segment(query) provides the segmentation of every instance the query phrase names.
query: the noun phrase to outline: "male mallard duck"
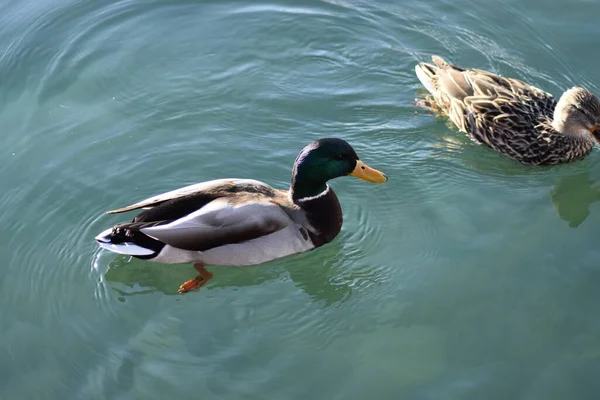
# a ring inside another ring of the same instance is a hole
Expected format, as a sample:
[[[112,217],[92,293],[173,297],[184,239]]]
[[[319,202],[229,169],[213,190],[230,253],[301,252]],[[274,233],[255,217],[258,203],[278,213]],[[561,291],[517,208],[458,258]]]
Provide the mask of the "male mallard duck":
[[[525,165],[550,165],[570,162],[584,158],[594,146],[594,138],[600,142],[600,102],[597,97],[586,89],[576,87],[565,91],[557,103],[552,95],[519,80],[501,77],[492,73],[476,69],[467,69],[451,65],[438,56],[432,56],[434,64],[420,63],[415,68],[417,77],[433,96],[417,101],[417,105],[446,115],[464,133],[477,143],[485,145]]]
[[[350,175],[374,183],[387,182],[386,175],[364,164],[350,145],[341,139],[330,138],[317,140],[303,149],[294,162],[290,190],[277,190],[262,182],[248,179],[219,179],[196,184],[155,196],[126,207],[107,212],[113,214],[144,208],[130,223],[119,224],[99,234],[96,239],[100,246],[111,251],[155,262],[172,264],[193,262],[199,276],[181,285],[178,292],[184,293],[202,286],[213,276],[203,265],[241,266],[254,265],[313,249],[332,241],[340,231],[342,224],[342,211],[336,195],[327,183],[330,179]]]

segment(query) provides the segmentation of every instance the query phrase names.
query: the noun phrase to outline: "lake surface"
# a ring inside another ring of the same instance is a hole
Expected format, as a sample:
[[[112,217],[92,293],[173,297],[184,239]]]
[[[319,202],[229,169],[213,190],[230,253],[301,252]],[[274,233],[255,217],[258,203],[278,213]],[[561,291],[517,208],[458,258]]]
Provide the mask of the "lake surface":
[[[0,124],[4,143],[0,148],[0,259],[0,399],[158,399],[177,398],[228,399],[596,399],[600,398],[600,150],[577,164],[548,168],[525,168],[468,141],[446,122],[410,104],[422,91],[413,66],[436,53],[459,65],[477,67],[525,80],[557,95],[576,84],[600,94],[599,2],[578,0],[567,3],[534,0],[486,2],[460,0],[388,1],[186,1],[22,0],[0,4]],[[191,265],[162,266],[101,251],[92,239],[100,231],[133,215],[103,215],[104,211],[195,182],[224,177],[255,178],[284,189],[289,183],[292,162],[303,146],[320,137],[340,137],[350,142],[365,162],[389,175],[389,183],[377,186],[346,177],[331,182],[344,209],[344,228],[334,242],[313,252],[251,268],[210,268],[216,277],[200,290],[178,296],[178,285],[196,275]]]

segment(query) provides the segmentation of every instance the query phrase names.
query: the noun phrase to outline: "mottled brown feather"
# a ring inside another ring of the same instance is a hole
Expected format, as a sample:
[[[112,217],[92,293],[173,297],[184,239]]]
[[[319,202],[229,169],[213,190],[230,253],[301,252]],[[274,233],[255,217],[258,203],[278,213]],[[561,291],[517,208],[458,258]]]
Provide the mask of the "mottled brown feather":
[[[422,74],[418,74],[421,80],[426,79],[425,85],[433,96],[435,107],[421,101],[416,104],[446,115],[459,129],[475,142],[484,145],[524,164],[533,165],[547,165],[570,162],[581,159],[591,151],[594,142],[591,138],[568,135],[556,131],[551,124],[557,102],[551,94],[517,79],[501,77],[493,73],[477,69],[469,69],[453,66],[437,56],[432,56],[434,65],[425,63],[418,64]]]

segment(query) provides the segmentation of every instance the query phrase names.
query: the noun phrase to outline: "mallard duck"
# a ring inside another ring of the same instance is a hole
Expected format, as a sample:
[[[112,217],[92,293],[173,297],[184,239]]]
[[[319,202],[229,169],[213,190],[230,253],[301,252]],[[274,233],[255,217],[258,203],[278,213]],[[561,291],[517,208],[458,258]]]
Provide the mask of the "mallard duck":
[[[551,94],[516,79],[505,78],[492,73],[476,69],[467,69],[451,65],[438,56],[432,56],[434,65],[420,62],[415,68],[417,77],[432,95],[417,101],[417,105],[445,115],[464,133],[476,143],[483,144],[525,165],[548,165],[572,162],[584,158],[594,147],[594,139],[600,142],[600,102],[597,97],[586,89],[575,87],[566,91],[557,102]]]
[[[342,224],[342,211],[336,195],[327,182],[332,179],[349,175],[374,183],[387,182],[387,175],[364,164],[350,145],[342,139],[326,138],[317,140],[304,148],[294,162],[290,190],[278,190],[260,181],[248,179],[221,179],[208,181],[185,187],[146,199],[129,206],[107,212],[113,214],[143,209],[130,223],[119,224],[100,233],[95,239],[101,247],[111,251],[158,263],[193,263],[198,275],[180,286],[179,292],[184,293],[198,288],[212,278],[212,274],[205,269],[205,265],[234,266],[254,265],[314,249],[332,241],[340,231]]]

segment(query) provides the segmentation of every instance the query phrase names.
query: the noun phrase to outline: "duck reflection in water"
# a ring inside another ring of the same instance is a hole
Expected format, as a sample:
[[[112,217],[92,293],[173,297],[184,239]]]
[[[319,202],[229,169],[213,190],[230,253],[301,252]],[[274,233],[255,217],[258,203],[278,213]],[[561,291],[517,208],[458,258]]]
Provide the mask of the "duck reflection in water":
[[[275,261],[266,265],[251,267],[234,267],[223,270],[218,282],[213,280],[205,289],[209,292],[213,290],[258,286],[268,282],[290,280],[292,284],[308,295],[314,301],[321,302],[324,307],[346,301],[357,291],[363,290],[357,282],[376,283],[381,279],[377,266],[366,266],[361,260],[367,255],[363,250],[354,248],[350,252],[343,240],[338,240],[323,248],[319,254],[310,253],[288,258],[284,262]],[[111,290],[118,294],[120,301],[125,301],[130,296],[160,292],[166,295],[178,295],[175,283],[189,272],[185,264],[165,268],[159,264],[154,264],[128,257],[112,258],[104,275],[105,282],[110,282]],[[353,264],[357,268],[348,268]],[[105,258],[110,254],[104,253]]]
[[[559,217],[568,223],[570,227],[578,227],[589,215],[591,205],[600,200],[600,183],[593,181],[590,177],[590,172],[587,170],[583,172],[575,175],[560,177],[550,192],[550,198]]]

